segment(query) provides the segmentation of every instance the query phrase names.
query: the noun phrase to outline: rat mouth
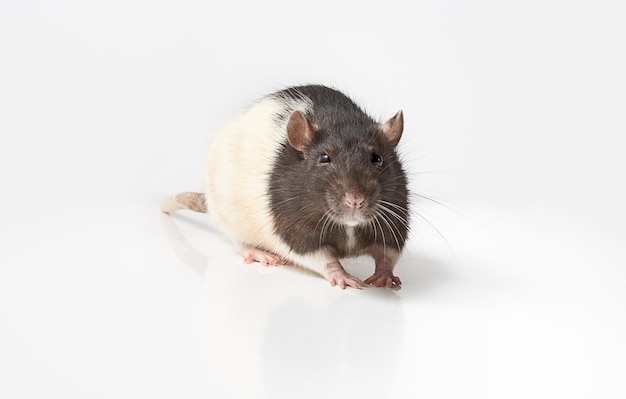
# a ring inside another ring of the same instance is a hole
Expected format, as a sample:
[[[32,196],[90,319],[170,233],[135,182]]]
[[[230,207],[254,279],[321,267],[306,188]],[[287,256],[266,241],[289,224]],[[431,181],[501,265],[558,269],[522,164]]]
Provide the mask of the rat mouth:
[[[362,223],[362,221],[355,219],[344,219],[343,224],[349,227],[355,227]]]
[[[348,227],[354,227],[371,223],[375,216],[371,201],[363,194],[350,192],[338,197],[333,195],[327,194],[328,210],[327,215],[334,223]]]
[[[352,210],[344,212],[341,218],[341,223],[349,227],[354,227],[359,225],[364,224],[369,222],[370,218],[366,216],[362,210]]]

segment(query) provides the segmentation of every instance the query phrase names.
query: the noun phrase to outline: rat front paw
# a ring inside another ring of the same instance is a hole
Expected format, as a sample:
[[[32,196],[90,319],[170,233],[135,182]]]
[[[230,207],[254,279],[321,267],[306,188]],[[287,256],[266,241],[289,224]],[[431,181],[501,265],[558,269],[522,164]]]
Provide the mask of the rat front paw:
[[[339,286],[339,288],[344,289],[347,287],[353,287],[351,288],[361,289],[364,287],[364,283],[360,280],[346,273],[341,276],[329,276],[329,281],[331,286]]]
[[[365,285],[361,280],[357,278],[352,276],[345,271],[338,261],[329,263],[326,267],[327,278],[331,286],[337,286],[342,289],[345,289],[346,287],[350,287],[358,289],[362,289]]]
[[[373,275],[365,280],[364,283],[366,285],[370,285],[376,287],[381,287],[394,288],[398,289],[401,288],[401,280],[396,276],[395,276],[390,272],[377,272]]]

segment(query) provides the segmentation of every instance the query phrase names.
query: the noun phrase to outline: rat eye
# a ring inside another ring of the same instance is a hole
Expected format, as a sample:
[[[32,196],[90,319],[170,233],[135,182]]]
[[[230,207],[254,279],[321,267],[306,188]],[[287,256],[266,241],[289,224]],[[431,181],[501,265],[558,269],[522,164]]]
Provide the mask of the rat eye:
[[[328,154],[324,153],[320,156],[319,161],[319,163],[323,164],[330,163],[330,158]]]
[[[383,165],[383,159],[378,153],[374,152],[371,157],[371,163],[374,165],[379,167]]]

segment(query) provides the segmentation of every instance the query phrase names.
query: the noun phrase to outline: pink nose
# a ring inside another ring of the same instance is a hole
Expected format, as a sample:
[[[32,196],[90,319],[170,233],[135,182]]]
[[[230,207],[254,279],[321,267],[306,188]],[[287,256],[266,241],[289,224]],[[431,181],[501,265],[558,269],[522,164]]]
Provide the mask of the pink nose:
[[[360,209],[364,207],[365,201],[365,197],[361,194],[352,194],[348,193],[345,197],[345,204],[350,208],[356,209]]]

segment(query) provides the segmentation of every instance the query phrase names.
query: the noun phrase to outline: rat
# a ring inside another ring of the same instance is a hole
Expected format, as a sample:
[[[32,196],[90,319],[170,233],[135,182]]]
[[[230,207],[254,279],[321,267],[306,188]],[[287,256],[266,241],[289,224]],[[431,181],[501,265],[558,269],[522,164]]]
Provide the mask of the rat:
[[[325,277],[331,286],[361,288],[368,286],[400,288],[401,280],[392,272],[405,246],[409,229],[409,219],[407,178],[397,152],[397,147],[404,129],[403,112],[399,112],[385,122],[377,122],[346,95],[335,89],[319,85],[307,85],[287,88],[265,96],[218,130],[209,149],[205,193],[185,192],[165,200],[161,208],[167,214],[182,208],[208,213],[215,226],[243,249],[245,263],[259,262],[267,266],[296,265]],[[375,263],[374,273],[363,281],[349,274],[340,263],[340,259],[370,255]]]

